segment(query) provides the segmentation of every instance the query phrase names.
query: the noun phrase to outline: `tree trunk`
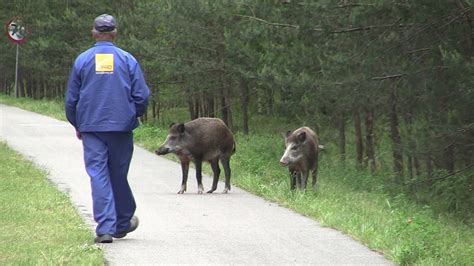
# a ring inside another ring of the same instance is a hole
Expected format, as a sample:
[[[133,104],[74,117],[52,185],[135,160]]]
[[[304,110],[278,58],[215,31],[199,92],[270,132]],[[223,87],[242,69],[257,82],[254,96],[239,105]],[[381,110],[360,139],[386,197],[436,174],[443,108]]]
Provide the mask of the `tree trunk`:
[[[41,79],[37,79],[37,97],[38,99],[42,99],[42,81]]]
[[[18,92],[20,92],[20,96],[19,94],[18,97],[26,97],[24,98],[28,97],[28,92],[26,90],[26,83],[25,79],[22,78],[20,83],[19,85],[18,83]]]
[[[231,105],[231,100],[229,96],[228,96],[226,101],[227,105],[228,113],[228,126],[231,131],[234,131],[234,126],[232,110]]]
[[[417,176],[421,175],[421,171],[420,162],[417,155],[415,153],[414,158],[414,162],[415,172]],[[414,147],[416,150],[416,142],[414,142]]]
[[[273,88],[269,88],[267,91],[266,99],[267,105],[267,114],[273,114],[275,110],[274,105],[274,90]]]
[[[27,78],[25,78],[25,84],[24,89],[26,98],[27,97],[32,98],[31,95],[31,89],[32,85],[31,83],[31,79]],[[31,75],[29,73],[25,73],[25,76],[28,77]]]
[[[33,81],[34,86],[33,87],[33,93],[32,95],[33,99],[39,99],[39,92],[38,94],[39,89],[39,85],[38,85],[39,83],[37,78],[34,78]]]
[[[225,96],[226,100],[226,104],[228,119],[228,126],[231,131],[234,131],[234,126],[232,108],[232,103],[231,94],[232,96],[231,89],[233,84],[232,79],[230,76],[227,79],[227,85],[224,89]]]
[[[240,84],[241,103],[242,107],[243,130],[244,135],[248,135],[249,133],[248,114],[249,98],[248,85],[246,81],[243,77],[241,77]]]
[[[194,113],[196,118],[200,117],[200,106],[199,97],[194,97]]]
[[[339,130],[339,147],[340,161],[344,163],[345,162],[346,154],[346,141],[345,124],[346,126],[345,118],[345,114],[343,113],[341,113],[338,120],[339,124],[338,128]]]
[[[455,153],[454,151],[455,147],[453,143],[451,143],[445,148],[443,156],[444,157],[445,167],[449,174],[454,174],[455,164]]]
[[[220,110],[221,108],[221,113],[222,119],[227,126],[229,126],[228,111],[227,103],[226,100],[225,89],[223,86],[220,91],[220,100],[221,105]]]
[[[413,134],[413,112],[410,107],[410,111],[405,114],[405,120],[407,131],[407,136],[409,143],[408,162],[408,166],[409,174],[412,179],[413,176],[413,169],[418,177],[420,174],[420,163],[418,158],[417,143],[416,138]]]
[[[361,126],[361,122],[360,113],[358,109],[355,109],[353,114],[354,120],[355,139],[356,149],[356,156],[359,166],[362,166],[363,162],[363,140]]]
[[[154,120],[158,119],[157,106],[157,102],[155,100],[151,100],[152,117]]]
[[[432,152],[428,151],[425,157],[426,162],[427,178],[428,179],[432,179],[433,177],[433,165],[431,153]]]
[[[148,120],[148,115],[146,111],[140,118],[140,119],[142,123],[146,123]]]
[[[3,92],[7,94],[8,94],[7,78],[5,77],[4,76],[3,83],[3,87],[2,85],[3,89]]]
[[[197,114],[195,112],[193,97],[192,97],[190,88],[186,85],[185,86],[186,100],[188,108],[188,111],[190,115],[190,119],[193,120],[197,118]]]
[[[31,74],[30,72],[30,77],[28,79],[27,85],[28,84],[27,88],[28,94],[30,98],[34,99],[35,95],[34,96],[35,89],[34,91],[35,87],[35,84],[34,79],[31,78]]]
[[[472,18],[472,12],[471,8],[472,8],[471,4],[470,4],[464,0],[457,0],[456,3],[460,11],[460,13],[464,13],[464,17],[469,27],[469,32],[465,32],[469,37],[466,38],[467,42],[468,42],[467,46],[467,50],[471,58],[474,56],[474,51],[473,47],[474,43],[474,21]],[[466,8],[469,7],[469,9]]]
[[[407,155],[407,166],[408,176],[411,178],[413,178],[413,164],[412,157],[409,153],[409,155]]]
[[[226,54],[224,42],[225,38],[224,34],[224,28],[219,28],[218,36],[219,43],[217,49],[218,62],[221,68],[219,79],[221,86],[219,90],[220,104],[221,104],[220,108],[222,119],[226,125],[230,128],[232,128],[232,121],[230,109],[230,99],[228,93],[229,88],[226,83],[231,81],[230,76],[226,75],[225,52]]]
[[[156,114],[156,119],[159,120],[161,116],[161,104],[158,100],[156,106],[155,110]]]
[[[43,92],[42,96],[43,98],[47,98],[48,86],[48,82],[47,84],[46,80],[43,79]]]
[[[474,145],[466,145],[468,146],[464,147],[463,157],[464,165],[467,166],[473,164]],[[473,140],[474,138],[474,129],[470,129],[467,133],[467,138]],[[474,179],[474,176],[473,177]]]
[[[211,94],[206,97],[205,98],[205,116],[210,117],[215,117],[215,107],[214,94]]]
[[[61,91],[60,86],[62,85],[57,85],[56,83],[55,90],[54,98],[58,98],[58,97],[60,94],[60,89]]]
[[[205,97],[206,92],[201,92],[199,96],[200,104],[199,108],[199,112],[202,117],[208,117],[206,110],[206,105],[207,105]]]
[[[373,117],[374,113],[373,109],[366,109],[365,112],[365,116],[366,138],[366,147],[367,157],[365,162],[365,166],[367,166],[370,161],[371,172],[375,172],[376,168],[375,154],[374,147],[374,135],[373,130],[374,126]]]
[[[449,174],[453,174],[454,172],[455,160],[454,155],[455,157],[454,150],[454,137],[450,136],[449,134],[445,134],[443,138],[443,142],[448,144],[446,145],[448,146],[444,146],[442,155],[445,169],[447,170]],[[449,95],[446,91],[446,93],[442,98],[442,108],[443,112],[442,116],[442,120],[445,125],[449,125],[451,123],[450,118],[448,114],[450,113],[449,99]]]
[[[402,178],[403,174],[403,150],[399,128],[399,124],[397,108],[397,95],[396,90],[398,81],[392,81],[389,100],[390,110],[389,121],[390,119],[390,136],[392,140],[392,146],[394,165],[394,170],[399,178]],[[398,180],[399,182],[404,181],[402,180]]]
[[[194,111],[194,107],[192,99],[188,99],[187,101],[188,109],[190,115],[190,119],[193,120],[197,118],[197,116],[195,112]]]

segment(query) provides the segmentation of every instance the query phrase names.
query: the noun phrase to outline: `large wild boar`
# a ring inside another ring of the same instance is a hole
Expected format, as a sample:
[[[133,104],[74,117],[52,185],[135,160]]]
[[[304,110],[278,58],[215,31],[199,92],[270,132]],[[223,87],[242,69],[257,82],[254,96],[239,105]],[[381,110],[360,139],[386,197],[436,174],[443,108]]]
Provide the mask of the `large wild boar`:
[[[315,190],[316,187],[319,149],[318,138],[314,131],[307,127],[302,127],[295,130],[294,132],[288,131],[285,138],[285,151],[280,161],[280,165],[288,167],[290,174],[290,186],[293,191],[295,188],[302,189],[306,189],[309,172],[311,169],[313,178],[312,185]]]
[[[212,187],[207,193],[211,193],[216,190],[220,174],[219,161],[220,160],[225,172],[225,188],[223,193],[227,193],[231,189],[230,180],[231,173],[230,164],[230,158],[235,151],[235,143],[233,135],[223,121],[217,118],[198,118],[184,124],[172,124],[169,129],[168,135],[165,141],[155,153],[158,155],[163,155],[169,153],[173,153],[177,155],[180,160],[182,169],[182,181],[181,188],[177,194],[181,194],[185,192],[187,187],[187,180],[190,161],[194,162],[196,169],[196,176],[199,194],[203,194],[202,175],[202,161],[208,161],[213,171],[213,182]]]

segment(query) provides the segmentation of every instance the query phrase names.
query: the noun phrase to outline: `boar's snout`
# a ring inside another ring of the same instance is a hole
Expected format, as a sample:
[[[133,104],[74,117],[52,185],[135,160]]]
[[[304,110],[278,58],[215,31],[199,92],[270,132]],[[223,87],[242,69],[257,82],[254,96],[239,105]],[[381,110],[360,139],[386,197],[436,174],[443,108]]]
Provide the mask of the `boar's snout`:
[[[280,160],[280,165],[283,166],[288,166],[289,162],[287,159],[283,158]]]
[[[158,148],[159,149],[154,152],[158,155],[164,155],[169,153],[170,149],[167,147],[162,146]]]

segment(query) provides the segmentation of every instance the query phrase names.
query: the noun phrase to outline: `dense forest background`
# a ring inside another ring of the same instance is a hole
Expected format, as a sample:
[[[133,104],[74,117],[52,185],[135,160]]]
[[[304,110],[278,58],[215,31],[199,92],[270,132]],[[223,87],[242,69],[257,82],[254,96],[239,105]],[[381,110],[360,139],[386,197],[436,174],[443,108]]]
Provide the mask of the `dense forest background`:
[[[186,110],[187,120],[202,116],[219,116],[235,131],[247,135],[268,131],[279,132],[291,125],[307,125],[317,130],[323,143],[331,144],[338,153],[338,160],[356,169],[369,169],[374,173],[385,169],[392,173],[387,181],[410,191],[427,190],[433,195],[444,195],[448,211],[473,212],[474,160],[474,39],[473,0],[319,0],[200,1],[196,0],[140,1],[135,0],[99,1],[68,0],[62,1],[2,1],[0,5],[0,20],[6,23],[13,17],[20,17],[28,29],[27,42],[20,46],[19,96],[34,98],[63,98],[70,69],[76,56],[93,44],[90,32],[94,18],[103,13],[113,14],[118,22],[118,46],[132,53],[140,61],[153,95],[148,114],[144,119],[147,123],[166,122],[167,110]],[[16,46],[3,34],[0,38],[0,93],[14,94]],[[270,127],[276,123],[264,122],[277,120],[281,126]]]

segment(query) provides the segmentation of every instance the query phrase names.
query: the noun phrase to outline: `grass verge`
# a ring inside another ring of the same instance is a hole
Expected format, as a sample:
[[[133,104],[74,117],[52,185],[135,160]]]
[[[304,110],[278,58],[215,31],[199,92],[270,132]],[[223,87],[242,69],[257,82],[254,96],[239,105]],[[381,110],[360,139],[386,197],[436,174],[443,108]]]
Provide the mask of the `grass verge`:
[[[66,120],[64,109],[64,103],[59,100],[34,100],[27,98],[16,98],[9,96],[0,93],[0,103],[3,104],[14,106],[27,110],[38,113],[53,117],[62,120]]]
[[[11,264],[18,265],[47,264],[45,265],[58,264],[103,265],[104,261],[104,255],[97,245],[93,244],[93,234],[80,218],[67,196],[60,192],[47,180],[46,173],[37,169],[33,165],[11,150],[5,144],[0,142],[0,222],[2,230],[0,241],[0,265]]]
[[[239,187],[319,221],[322,225],[335,228],[362,242],[372,249],[384,253],[386,257],[402,265],[471,265],[474,260],[474,231],[472,222],[463,221],[444,213],[434,211],[432,206],[416,204],[407,196],[402,193],[390,193],[386,186],[386,175],[391,173],[382,171],[375,175],[362,171],[355,171],[348,159],[345,168],[338,163],[337,154],[331,154],[331,143],[326,144],[328,151],[322,154],[317,191],[297,192],[290,192],[286,170],[277,164],[283,148],[283,140],[281,135],[261,131],[249,137],[236,133],[237,151],[231,161],[233,173],[232,182]],[[135,131],[135,140],[142,146],[149,150],[155,150],[165,138],[167,130],[159,126],[143,125]],[[46,114],[37,107],[50,104],[58,107],[48,107],[47,110],[62,110],[62,103],[55,101],[43,103],[24,99],[20,107]],[[16,103],[0,95],[0,103],[15,104]],[[27,106],[31,104],[34,109]],[[189,182],[193,182],[192,177]]]

